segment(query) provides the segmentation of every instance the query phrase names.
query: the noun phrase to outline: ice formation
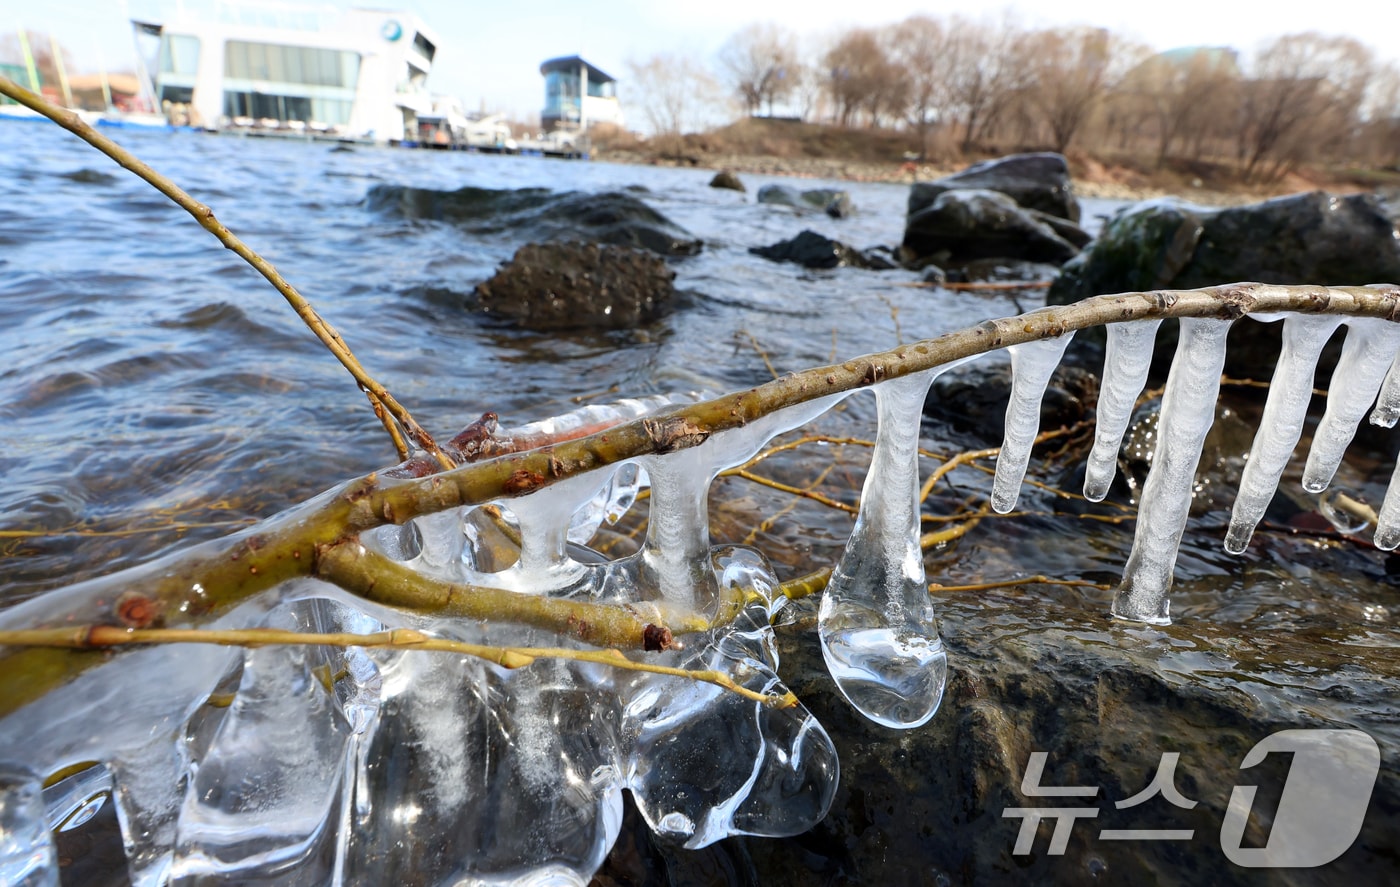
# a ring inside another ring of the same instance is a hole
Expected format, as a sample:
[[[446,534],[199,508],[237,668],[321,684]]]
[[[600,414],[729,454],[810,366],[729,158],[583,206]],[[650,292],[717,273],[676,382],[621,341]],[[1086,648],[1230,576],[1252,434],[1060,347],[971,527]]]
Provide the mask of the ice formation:
[[[706,683],[551,659],[512,671],[463,654],[373,648],[271,647],[242,650],[179,644],[123,651],[0,723],[0,883],[54,885],[59,877],[51,830],[74,827],[111,798],[121,824],[133,884],[243,883],[586,884],[619,834],[624,789],[655,832],[693,849],[732,835],[789,835],[808,830],[827,813],[840,770],[833,742],[805,707],[773,708]],[[707,500],[713,477],[838,404],[843,391],[710,435],[663,417],[655,436],[680,444],[488,505],[455,509],[363,532],[361,544],[429,577],[528,594],[710,615],[723,603],[734,616],[652,659],[679,668],[717,670],[749,690],[783,693],[771,623],[786,602],[770,564],[755,549],[711,544]],[[843,696],[866,717],[891,728],[927,723],[942,702],[948,666],[927,587],[920,544],[919,449],[922,408],[929,385],[957,362],[883,381],[872,371],[879,427],[857,520],[820,603],[817,628],[825,662]],[[1236,553],[1246,546],[1300,437],[1320,350],[1341,322],[1349,328],[1340,365],[1304,474],[1309,491],[1326,487],[1363,413],[1380,394],[1371,421],[1392,426],[1400,412],[1400,325],[1384,320],[1298,315],[1284,321],[1284,346],[1224,544]],[[1213,421],[1229,319],[1183,319],[1132,549],[1112,612],[1126,619],[1166,623],[1174,562],[1189,509],[1203,440]],[[473,643],[506,646],[584,645],[541,629],[408,614],[374,604],[316,580],[296,580],[239,606],[211,625],[367,633],[398,625]],[[1157,321],[1110,325],[1096,436],[1086,472],[1085,497],[1102,500],[1113,478],[1116,454],[1148,372]],[[990,505],[1002,513],[1015,507],[1038,429],[1040,400],[1071,336],[1012,345],[1013,383]],[[678,401],[662,397],[585,410],[514,430],[511,445],[571,436]],[[651,488],[648,533],[638,553],[612,561],[584,546],[599,526],[628,510],[643,486]],[[1400,544],[1399,468],[1378,519],[1377,546]],[[6,628],[34,621],[44,604],[33,601],[0,615]],[[70,773],[45,789],[44,775]]]

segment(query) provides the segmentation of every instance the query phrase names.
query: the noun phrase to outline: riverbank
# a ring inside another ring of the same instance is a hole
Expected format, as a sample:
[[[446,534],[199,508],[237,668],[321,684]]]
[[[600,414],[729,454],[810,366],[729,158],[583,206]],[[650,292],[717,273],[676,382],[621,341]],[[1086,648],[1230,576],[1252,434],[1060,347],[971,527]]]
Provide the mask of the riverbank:
[[[774,175],[843,181],[912,183],[940,178],[987,157],[975,156],[957,160],[910,161],[908,134],[890,131],[843,130],[833,127],[748,120],[707,133],[685,136],[679,146],[662,146],[632,139],[618,139],[595,144],[594,159],[637,165],[725,170],[739,174]],[[1336,193],[1351,193],[1381,186],[1400,186],[1400,173],[1383,171],[1333,171],[1305,168],[1267,184],[1242,182],[1239,171],[1229,164],[1170,162],[1160,167],[1131,158],[1106,158],[1075,150],[1067,154],[1076,193],[1081,197],[1124,200],[1139,200],[1171,195],[1212,206],[1241,205],[1287,194],[1320,189]]]

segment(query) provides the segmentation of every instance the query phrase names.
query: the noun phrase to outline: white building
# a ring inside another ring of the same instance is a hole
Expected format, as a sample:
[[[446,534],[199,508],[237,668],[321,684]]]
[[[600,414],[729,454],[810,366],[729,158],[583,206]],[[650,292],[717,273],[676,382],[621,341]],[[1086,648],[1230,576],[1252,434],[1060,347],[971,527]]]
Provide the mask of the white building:
[[[154,74],[156,98],[163,107],[188,105],[190,122],[213,128],[288,129],[390,142],[418,138],[418,115],[432,112],[432,101],[426,83],[438,43],[437,37],[413,13],[364,9],[343,10],[269,2],[202,2],[187,0],[176,7],[173,17],[161,22],[133,21],[138,31],[160,37],[159,60]]]
[[[601,123],[612,124],[622,128],[623,120],[620,105],[616,92],[616,79],[577,56],[549,59],[541,65],[540,71],[545,78],[546,93],[545,106],[541,114],[541,125],[547,131],[558,129],[583,130]]]

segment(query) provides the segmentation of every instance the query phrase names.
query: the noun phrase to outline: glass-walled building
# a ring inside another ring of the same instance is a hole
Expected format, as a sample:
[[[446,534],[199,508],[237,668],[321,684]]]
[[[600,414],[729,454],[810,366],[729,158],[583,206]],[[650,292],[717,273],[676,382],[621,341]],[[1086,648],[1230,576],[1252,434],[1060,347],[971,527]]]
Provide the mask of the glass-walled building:
[[[551,59],[543,63],[540,70],[545,79],[545,105],[541,115],[542,126],[547,130],[562,129],[585,129],[600,123],[612,124],[620,127],[623,121],[616,91],[616,79],[576,56]]]
[[[134,22],[139,31],[160,37],[154,94],[163,107],[187,107],[190,121],[213,129],[285,129],[390,142],[416,138],[418,115],[431,113],[432,104],[426,83],[438,45],[437,38],[410,12],[294,6],[281,3],[239,3],[186,1],[177,7],[174,19],[160,23]]]

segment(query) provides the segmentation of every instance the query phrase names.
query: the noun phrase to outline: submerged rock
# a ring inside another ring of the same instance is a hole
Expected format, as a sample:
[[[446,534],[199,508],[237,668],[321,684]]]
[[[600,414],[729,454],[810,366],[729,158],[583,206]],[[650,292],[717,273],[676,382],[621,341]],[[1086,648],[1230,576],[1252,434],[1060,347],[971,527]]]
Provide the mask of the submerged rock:
[[[1080,208],[1073,194],[1068,168],[1064,156],[1049,152],[1014,155],[978,163],[960,172],[929,182],[917,183],[912,186],[907,211],[909,217],[934,203],[938,196],[948,191],[960,189],[991,190],[1007,195],[1023,207],[1036,210],[1073,222],[1079,222]]]
[[[771,183],[760,188],[756,196],[757,202],[792,207],[799,209],[820,209],[835,218],[844,218],[851,215],[855,208],[848,191],[833,189],[810,189],[801,191],[791,186]]]
[[[477,304],[489,315],[532,330],[593,329],[631,328],[652,321],[666,312],[675,298],[674,273],[662,259],[646,251],[621,246],[574,242],[527,243],[489,280],[476,287]]]
[[[677,257],[699,254],[703,242],[633,195],[617,191],[599,193],[559,192],[544,188],[494,189],[467,187],[451,191],[384,185],[371,188],[365,202],[371,211],[398,215],[413,219],[430,219],[450,222],[474,234],[509,232],[536,240],[588,238],[599,242],[644,248],[666,256]]]
[[[840,266],[885,270],[897,267],[891,259],[875,250],[863,251],[810,230],[804,230],[794,238],[764,247],[750,247],[750,252],[771,260],[797,263],[809,268],[834,268]]]
[[[742,192],[746,192],[746,187],[736,174],[727,170],[722,170],[715,175],[709,183],[709,187],[714,188],[727,189]]]
[[[1006,258],[1061,264],[1074,257],[1080,251],[1075,241],[1087,242],[1088,236],[1062,219],[1051,224],[1042,213],[1023,208],[1005,194],[987,190],[951,190],[940,193],[934,201],[908,218],[903,240],[906,251],[914,258],[930,258],[941,265],[959,265],[975,259]]]

